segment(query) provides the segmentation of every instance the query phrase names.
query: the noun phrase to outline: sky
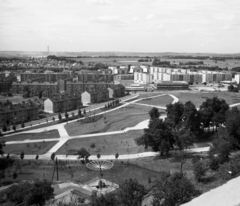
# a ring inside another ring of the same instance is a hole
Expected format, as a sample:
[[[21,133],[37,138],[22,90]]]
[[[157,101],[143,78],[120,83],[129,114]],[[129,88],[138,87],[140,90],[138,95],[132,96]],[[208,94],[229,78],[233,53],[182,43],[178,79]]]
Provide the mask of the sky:
[[[153,52],[177,52],[240,53],[240,0],[0,0],[0,51],[6,51],[10,50],[19,51],[46,51],[48,45],[51,51],[73,52],[90,51]]]

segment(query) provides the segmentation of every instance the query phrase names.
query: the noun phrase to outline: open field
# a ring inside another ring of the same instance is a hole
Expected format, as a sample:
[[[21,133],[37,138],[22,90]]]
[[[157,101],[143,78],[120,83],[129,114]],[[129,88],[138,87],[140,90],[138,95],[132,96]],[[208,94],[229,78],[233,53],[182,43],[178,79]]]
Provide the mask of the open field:
[[[154,98],[148,97],[148,99],[145,99],[137,102],[137,103],[146,104],[158,106],[166,106],[168,104],[172,103],[173,99],[173,98],[167,95],[163,95],[165,96],[162,96]]]
[[[28,140],[41,139],[58,138],[60,137],[59,134],[58,130],[50,130],[52,131],[48,131],[39,133],[25,133],[13,135],[12,136],[4,137],[0,138],[0,141],[15,141]]]
[[[179,98],[179,101],[184,103],[188,101],[192,101],[195,106],[198,107],[207,99],[205,98],[211,98],[215,97],[222,98],[229,104],[240,103],[240,93],[222,92],[208,92],[210,93],[203,92],[205,93],[197,92],[194,93],[190,92],[174,92],[173,90],[172,94]]]
[[[56,153],[57,154],[68,154],[77,151],[83,147],[88,150],[88,152],[92,155],[96,155],[99,153],[102,155],[113,155],[117,153],[119,153],[119,155],[124,154],[133,154],[146,151],[143,146],[139,146],[135,143],[134,139],[143,135],[143,130],[137,130],[135,131],[130,131],[126,133],[122,134],[117,134],[102,136],[92,137],[77,139],[68,140]],[[94,147],[91,148],[91,147],[94,143]]]
[[[52,148],[57,142],[58,141],[52,141],[50,142],[46,142],[32,143],[14,144],[6,145],[6,147],[4,147],[4,152],[7,154],[14,154],[19,155],[23,150],[24,154],[44,154]]]
[[[234,67],[239,67],[240,65],[240,60],[238,59],[228,59],[225,61],[217,61],[217,63],[213,60],[208,59],[204,60],[194,59],[167,59],[164,58],[160,60],[163,61],[169,61],[177,63],[182,62],[188,62],[203,61],[204,63],[205,64],[199,66],[215,66],[213,67],[217,66],[221,68],[224,68],[229,67],[227,68],[232,69]]]
[[[85,57],[83,58],[69,58],[77,61],[81,61],[85,64],[92,63],[96,64],[97,63],[101,63],[110,65],[115,66],[126,65],[126,66],[130,64],[133,65],[141,65],[145,64],[150,65],[153,63],[151,62],[138,62],[139,59],[145,59],[140,57],[136,58],[134,57],[130,57],[122,58],[124,57],[119,58],[111,57],[105,57],[99,58],[101,57],[89,58]]]
[[[103,132],[115,131],[134,126],[140,122],[149,118],[148,112],[149,112],[151,108],[149,107],[142,106],[136,105],[129,105],[123,108],[104,114],[102,118],[96,122],[92,123],[84,124],[77,122],[66,124],[65,127],[69,135],[72,136],[85,134]]]
[[[157,91],[153,92],[139,92],[139,98],[148,98],[149,96],[149,98],[153,96],[162,95],[160,94],[165,94],[165,92],[163,91]]]

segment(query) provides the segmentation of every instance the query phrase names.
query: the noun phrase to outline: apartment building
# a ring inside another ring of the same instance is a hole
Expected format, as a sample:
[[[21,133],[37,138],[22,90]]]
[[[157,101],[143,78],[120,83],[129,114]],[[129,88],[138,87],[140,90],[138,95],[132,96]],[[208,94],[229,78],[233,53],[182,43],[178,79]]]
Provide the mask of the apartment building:
[[[82,106],[82,104],[81,95],[73,95],[69,96],[65,95],[56,95],[52,97],[45,100],[44,103],[44,111],[48,113],[56,113],[61,112],[78,109],[78,108]]]
[[[231,73],[215,72],[205,72],[207,73],[202,73],[202,82],[211,83],[218,83],[222,81],[232,81],[232,75]]]
[[[30,92],[36,93],[40,91],[41,91],[45,92],[45,96],[49,97],[49,96],[53,94],[58,93],[63,90],[64,90],[65,84],[64,86],[65,82],[62,80],[60,80],[56,82],[29,82],[13,82],[12,85],[12,93],[17,94],[24,94],[24,93],[29,91]]]
[[[105,90],[100,90],[96,92],[92,92],[86,91],[81,94],[82,102],[83,105],[87,105],[92,103],[96,103],[103,102],[109,99],[109,90],[107,89],[103,89]]]
[[[0,80],[5,78],[5,73],[0,73]]]
[[[29,121],[33,120],[38,119],[38,115],[39,115],[38,111],[38,107],[32,103],[24,103],[20,104],[20,103],[16,105],[9,104],[7,105],[0,104],[0,125],[16,124],[23,122]]]
[[[70,72],[58,73],[36,73],[24,72],[26,73],[21,73],[20,76],[22,82],[31,80],[36,79],[38,79],[44,82],[55,82],[59,80],[59,79],[63,79],[61,80],[72,78],[71,74]]]
[[[4,81],[0,80],[0,93],[5,92],[9,92],[11,90],[12,84],[11,82]]]
[[[240,82],[240,74],[235,74],[233,81],[235,81],[238,85]]]
[[[101,82],[112,83],[113,81],[113,75],[110,73],[91,72],[87,71],[89,72],[84,71],[86,72],[79,72],[78,75],[78,81],[85,83],[92,82]]]
[[[147,84],[152,83],[153,79],[153,75],[148,73],[136,72],[134,72],[134,83]]]

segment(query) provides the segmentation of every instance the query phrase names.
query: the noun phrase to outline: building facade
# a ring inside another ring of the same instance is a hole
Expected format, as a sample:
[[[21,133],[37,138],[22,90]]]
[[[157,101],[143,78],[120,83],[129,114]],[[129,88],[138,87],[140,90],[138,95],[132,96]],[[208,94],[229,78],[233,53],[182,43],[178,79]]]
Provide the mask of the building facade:
[[[38,107],[31,103],[21,103],[23,104],[19,104],[13,105],[12,104],[4,105],[0,104],[0,125],[18,124],[18,123],[35,120],[38,119],[38,115],[39,115],[38,111]]]
[[[22,73],[20,74],[21,80],[22,82],[26,81],[33,80],[37,79],[43,82],[55,82],[59,80],[59,79],[63,79],[61,80],[72,78],[71,74],[70,72],[54,73],[34,73],[24,72],[26,73]]]
[[[81,96],[75,95],[69,96],[63,95],[60,95],[56,96],[49,98],[44,101],[44,111],[48,113],[55,113],[62,112],[66,111],[75,110],[81,107],[82,105]]]

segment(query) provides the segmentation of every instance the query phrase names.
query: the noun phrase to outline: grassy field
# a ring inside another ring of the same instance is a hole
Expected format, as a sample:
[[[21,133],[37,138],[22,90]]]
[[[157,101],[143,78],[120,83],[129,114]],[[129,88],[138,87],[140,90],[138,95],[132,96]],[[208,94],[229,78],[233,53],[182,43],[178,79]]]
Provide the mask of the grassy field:
[[[57,154],[68,154],[68,151],[77,151],[83,147],[88,150],[88,152],[92,155],[96,155],[99,153],[103,155],[113,155],[117,153],[119,153],[119,155],[124,154],[133,154],[145,151],[144,147],[136,145],[135,141],[133,140],[137,137],[139,137],[143,134],[143,130],[137,130],[135,131],[130,131],[126,133],[122,134],[109,135],[103,136],[92,137],[77,139],[73,139],[66,142],[57,152]],[[94,147],[90,148],[93,143]]]
[[[177,63],[180,62],[186,62],[203,61],[204,63],[203,67],[204,66],[217,66],[221,68],[225,68],[228,67],[230,69],[234,67],[239,67],[240,65],[240,60],[234,59],[228,59],[225,61],[217,61],[217,63],[214,61],[209,59],[205,60],[193,59],[161,59],[161,61],[169,61]]]
[[[155,184],[157,179],[161,181],[163,177],[160,171],[164,171],[172,173],[179,171],[179,163],[172,158],[166,158],[162,159],[158,158],[145,158],[131,161],[122,161],[118,160],[114,161],[114,167],[109,170],[103,171],[103,178],[118,184],[122,184],[125,180],[130,178],[135,179],[141,184],[143,184],[148,190]],[[16,180],[14,180],[10,177],[15,169],[15,165],[9,168],[5,171],[6,178],[2,181],[4,185],[19,182],[23,180],[44,179],[51,180],[53,172],[53,165],[46,162],[36,161],[28,161],[24,160],[20,161],[22,173],[18,172],[18,176]],[[100,175],[98,171],[91,171],[84,165],[77,163],[70,162],[70,165],[67,165],[60,162],[59,167],[59,181],[67,181],[71,180],[78,183],[84,183]],[[225,182],[217,177],[215,172],[208,171],[204,181],[200,183],[196,182],[193,171],[193,166],[190,158],[184,165],[183,171],[186,177],[192,181],[198,189],[204,193],[221,185]],[[154,166],[159,168],[159,172],[150,169]],[[56,175],[55,173],[54,181],[56,181]],[[144,167],[148,167],[148,169]],[[141,166],[146,165],[143,167]]]
[[[134,126],[140,122],[149,118],[148,112],[149,112],[151,108],[149,107],[142,106],[136,105],[129,105],[127,106],[109,113],[104,114],[102,118],[96,122],[92,123],[84,124],[77,122],[66,124],[65,127],[69,135],[71,136],[84,134],[102,132],[115,131]]]
[[[239,103],[240,101],[240,93],[221,92],[211,92],[207,93],[195,92],[196,93],[190,92],[170,92],[174,95],[179,98],[179,101],[184,103],[188,101],[192,101],[195,106],[198,107],[207,99],[205,98],[211,98],[216,97],[225,99],[225,101],[229,104]]]
[[[135,179],[146,187],[148,188],[152,185],[148,183],[149,177],[153,181],[161,178],[161,173],[153,171],[147,169],[132,165],[127,164],[123,164],[119,161],[114,163],[114,167],[110,170],[103,171],[103,178],[107,180],[112,181],[115,183],[120,184],[124,182],[125,180],[130,178]],[[10,183],[19,182],[23,180],[43,179],[52,180],[53,169],[53,165],[45,164],[41,163],[41,165],[33,162],[23,160],[21,168],[23,175],[18,172],[18,176],[16,180],[13,180],[11,176],[15,168],[14,166],[5,171],[6,177],[3,181],[3,184]],[[93,171],[88,169],[85,165],[79,164],[69,166],[61,165],[59,167],[59,181],[67,181],[72,180],[79,183],[84,183],[96,177],[100,177],[99,171]],[[54,181],[56,181],[56,175],[55,173]]]
[[[14,154],[19,155],[23,150],[24,154],[43,154],[47,152],[49,150],[58,142],[56,141],[52,141],[50,142],[46,142],[32,143],[14,144],[6,145],[6,147],[4,147],[4,152],[7,154]]]
[[[164,90],[163,92],[159,92],[157,91],[155,92],[139,92],[139,98],[146,98],[159,95],[164,94],[165,94]]]
[[[165,96],[162,96],[154,98],[148,97],[148,99],[145,99],[137,102],[137,103],[146,104],[160,106],[166,106],[168,104],[172,103],[173,99],[173,98],[167,95],[163,95]]]
[[[0,141],[15,141],[28,140],[41,139],[58,138],[60,137],[59,134],[58,130],[50,130],[52,131],[48,131],[39,133],[26,133],[18,134],[6,137],[2,137],[1,136]]]

